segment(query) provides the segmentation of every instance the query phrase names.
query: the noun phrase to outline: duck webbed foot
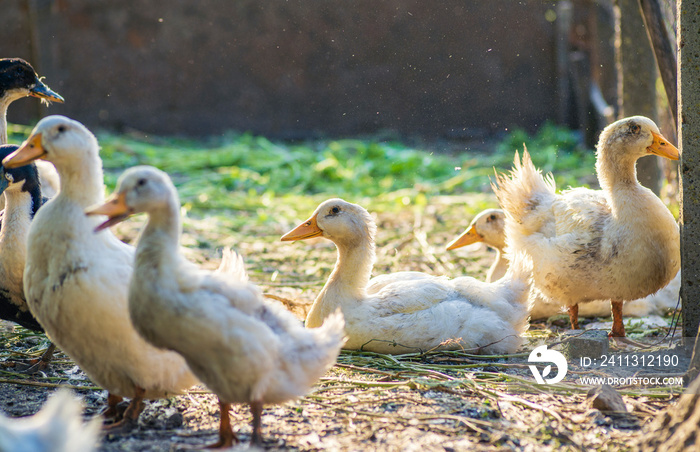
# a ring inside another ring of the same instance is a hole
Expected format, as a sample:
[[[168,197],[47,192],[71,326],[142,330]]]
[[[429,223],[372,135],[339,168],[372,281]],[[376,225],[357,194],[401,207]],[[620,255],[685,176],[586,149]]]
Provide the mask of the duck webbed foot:
[[[124,401],[123,397],[110,393],[108,393],[107,402],[107,407],[100,413],[103,418],[105,423],[114,423],[120,421],[123,417],[125,411],[128,406],[127,402],[121,403]]]
[[[144,409],[143,398],[146,390],[137,387],[135,396],[134,396],[119,420],[119,409],[118,405],[121,397],[110,394],[108,398],[108,409],[104,412],[112,415],[111,411],[113,407],[116,421],[110,424],[103,425],[102,430],[111,433],[125,433],[130,431],[138,426],[138,420],[139,416]]]
[[[234,444],[238,444],[239,440],[237,436],[233,431],[231,426],[229,413],[230,407],[230,403],[224,403],[219,400],[220,412],[220,417],[219,440],[215,443],[205,447],[208,449],[223,449],[232,447]]]

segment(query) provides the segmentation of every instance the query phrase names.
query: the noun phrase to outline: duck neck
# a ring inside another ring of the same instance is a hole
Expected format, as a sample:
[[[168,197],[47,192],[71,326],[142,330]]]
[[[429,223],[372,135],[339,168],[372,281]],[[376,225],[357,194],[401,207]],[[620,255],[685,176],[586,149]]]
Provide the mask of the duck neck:
[[[179,244],[181,233],[181,223],[179,215],[179,202],[174,200],[165,205],[150,211],[148,222],[140,237],[136,255],[136,266],[140,269],[151,269],[157,271],[166,266],[171,266],[179,261]]]
[[[85,208],[104,201],[105,191],[103,176],[102,162],[96,152],[88,155],[78,164],[71,164],[67,165],[57,164],[56,165],[60,180],[60,191],[59,196],[68,198],[79,204],[81,207]]]
[[[8,96],[2,96],[0,99],[0,145],[7,144],[8,142],[8,137],[7,112],[9,105],[14,99],[9,99]]]
[[[332,313],[346,301],[360,301],[366,298],[366,292],[375,258],[375,244],[371,237],[362,237],[361,239],[346,243],[342,242],[336,243],[338,255],[336,264],[327,282],[315,300],[307,317],[306,326],[312,328],[321,326],[324,318]]]
[[[486,282],[494,282],[500,279],[504,276],[507,271],[509,264],[509,262],[504,253],[502,248],[494,247],[496,251],[496,258],[494,262],[490,268],[487,273],[487,277]]]
[[[31,220],[36,211],[34,197],[30,193],[16,189],[4,191],[5,201],[5,208],[2,220],[2,225],[0,229],[0,255],[12,254],[16,259],[25,256],[27,239]]]
[[[636,170],[636,162],[638,157],[627,155],[620,150],[605,147],[597,153],[596,171],[601,188],[606,192],[607,198],[610,202],[610,206],[614,213],[628,203],[619,202],[621,198],[626,200],[630,191],[637,191],[642,188],[637,179]]]

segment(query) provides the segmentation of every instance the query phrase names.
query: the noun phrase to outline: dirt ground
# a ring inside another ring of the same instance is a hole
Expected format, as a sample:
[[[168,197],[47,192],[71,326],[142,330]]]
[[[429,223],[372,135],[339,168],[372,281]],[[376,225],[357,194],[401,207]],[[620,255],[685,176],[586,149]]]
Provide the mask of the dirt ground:
[[[569,326],[565,315],[532,324],[523,352],[510,357],[477,357],[463,351],[392,356],[344,350],[337,363],[305,398],[282,405],[265,407],[263,418],[264,448],[274,450],[384,450],[389,451],[534,450],[632,450],[643,426],[675,400],[682,389],[679,385],[648,389],[630,385],[615,388],[622,394],[629,413],[607,414],[592,408],[586,394],[590,388],[576,382],[583,375],[603,375],[602,371],[573,366],[564,382],[545,388],[536,386],[526,360],[535,343],[545,338],[555,338]],[[209,268],[217,267],[221,246],[233,246],[244,254],[252,280],[273,296],[289,300],[289,306],[301,319],[335,263],[335,251],[331,243],[321,239],[291,244],[278,242],[278,237],[312,213],[304,210],[297,218],[237,231],[226,231],[210,219],[187,219],[183,244],[188,257]],[[487,195],[467,198],[431,198],[428,207],[407,207],[378,216],[378,253],[374,274],[403,270],[418,270],[452,276],[471,275],[482,278],[495,255],[480,244],[448,253],[443,246],[466,227],[474,211],[494,204]],[[215,397],[202,387],[182,396],[149,402],[135,431],[125,435],[105,435],[97,449],[101,451],[171,451],[196,449],[216,441],[219,415]],[[60,354],[45,373],[26,378],[0,366],[0,411],[14,417],[34,414],[58,385],[67,386],[84,399],[87,418],[96,415],[105,403],[105,392],[94,386],[67,356]],[[6,324],[0,339],[0,362],[40,353],[48,344],[46,338]],[[243,443],[235,449],[248,449],[252,418],[246,406],[235,406],[232,411],[232,423]],[[119,226],[118,235],[127,241],[132,241],[144,219],[137,219]],[[663,375],[682,375],[688,359],[684,356],[675,368],[663,368]],[[661,341],[669,328],[656,328],[650,334]]]

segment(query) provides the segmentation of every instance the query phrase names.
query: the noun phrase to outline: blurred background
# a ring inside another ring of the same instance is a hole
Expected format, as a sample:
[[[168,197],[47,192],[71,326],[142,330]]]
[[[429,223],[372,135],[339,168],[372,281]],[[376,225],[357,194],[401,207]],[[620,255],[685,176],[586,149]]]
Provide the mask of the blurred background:
[[[117,132],[132,130],[155,134],[201,136],[238,130],[280,139],[302,139],[385,133],[401,136],[479,141],[517,126],[533,132],[548,120],[580,131],[593,143],[600,128],[618,113],[618,75],[615,52],[616,28],[615,7],[636,9],[640,25],[632,31],[635,60],[646,65],[647,72],[656,70],[636,1],[448,0],[437,2],[412,0],[306,1],[272,1],[126,0],[118,2],[87,0],[3,0],[0,30],[3,57],[25,57],[46,79],[47,84],[67,98],[65,104],[51,106],[50,114],[65,114],[90,126]],[[42,114],[38,102],[22,101],[10,108],[9,122],[28,124]],[[670,29],[673,25],[673,1],[666,1]],[[646,94],[656,89],[654,73]],[[644,75],[637,70],[639,83],[644,84]]]

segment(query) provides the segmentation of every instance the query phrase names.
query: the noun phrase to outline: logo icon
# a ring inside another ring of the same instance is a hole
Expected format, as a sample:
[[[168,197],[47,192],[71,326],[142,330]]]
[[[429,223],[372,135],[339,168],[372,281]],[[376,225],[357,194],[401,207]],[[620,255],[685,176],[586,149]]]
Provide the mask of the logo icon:
[[[555,364],[557,367],[557,373],[555,377],[547,379],[545,379],[550,373],[552,369],[552,365],[547,365],[543,370],[542,374],[540,375],[539,371],[535,365],[528,365],[535,379],[538,384],[555,384],[563,380],[568,370],[568,365],[565,356],[561,353],[555,350],[548,350],[546,345],[542,345],[535,348],[530,354],[528,358],[528,362],[542,363],[546,362]]]

